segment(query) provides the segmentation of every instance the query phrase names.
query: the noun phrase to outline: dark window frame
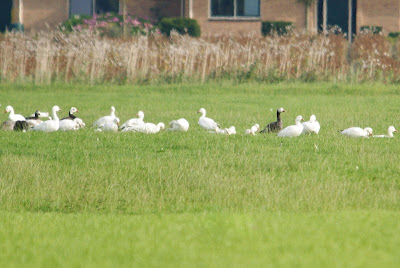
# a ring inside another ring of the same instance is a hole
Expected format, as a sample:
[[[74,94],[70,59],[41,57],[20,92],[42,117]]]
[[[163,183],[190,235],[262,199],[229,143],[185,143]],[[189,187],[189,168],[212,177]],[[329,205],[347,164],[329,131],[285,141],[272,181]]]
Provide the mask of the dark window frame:
[[[214,0],[209,0],[209,18],[218,20],[219,19],[238,20],[250,20],[254,19],[259,20],[261,16],[261,0],[258,0],[258,15],[254,16],[237,15],[238,11],[238,1],[240,0],[232,0],[233,2],[233,14],[232,16],[228,15],[229,16],[223,15],[213,15],[212,6]],[[242,0],[245,1],[247,0]]]

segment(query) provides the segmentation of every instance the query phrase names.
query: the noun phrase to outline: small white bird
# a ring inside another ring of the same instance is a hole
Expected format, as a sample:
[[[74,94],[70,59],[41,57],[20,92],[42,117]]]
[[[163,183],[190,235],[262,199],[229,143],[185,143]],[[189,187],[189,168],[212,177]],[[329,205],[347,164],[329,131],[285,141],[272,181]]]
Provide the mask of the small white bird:
[[[184,131],[184,132],[188,131],[189,127],[189,123],[186,119],[182,118],[180,119],[171,121],[169,124],[170,128],[167,130],[172,131]]]
[[[320,129],[320,125],[318,121],[316,121],[316,117],[315,115],[311,115],[310,120],[306,122],[303,122],[302,124],[304,128],[302,134],[309,134],[314,133],[318,134]]]
[[[118,126],[120,121],[118,117],[116,117],[110,122],[111,121],[107,121],[99,125],[97,129],[94,131],[101,132],[117,132],[118,130]]]
[[[112,123],[116,117],[115,114],[115,108],[113,105],[111,108],[111,114],[109,116],[105,116],[100,118],[96,121],[93,123],[93,127],[100,127],[100,125],[104,125],[104,123],[108,122]]]
[[[7,106],[4,112],[5,113],[10,113],[9,116],[9,120],[12,121],[24,121],[26,120],[25,117],[19,114],[15,114],[14,111],[13,107],[11,106]]]
[[[259,124],[256,124],[254,125],[249,129],[246,130],[245,133],[246,134],[256,135],[256,131],[257,133],[260,127],[259,128]]]
[[[57,106],[53,106],[52,111],[52,113],[53,119],[48,120],[41,123],[31,128],[31,130],[35,131],[48,132],[53,132],[58,130],[59,128],[59,119],[57,115],[57,112],[62,110]]]
[[[121,131],[122,130],[126,128],[130,127],[134,125],[139,125],[144,124],[144,120],[143,122],[144,116],[144,112],[142,111],[140,111],[135,115],[139,118],[133,118],[127,121],[123,124],[120,127]]]
[[[218,123],[216,123],[213,119],[209,118],[206,117],[206,110],[203,108],[202,108],[196,113],[201,113],[201,117],[199,119],[198,123],[200,126],[201,127],[206,130],[211,130],[216,131],[218,128]]]
[[[277,133],[278,137],[295,137],[300,136],[302,132],[304,127],[303,126],[301,123],[301,121],[305,121],[304,120],[301,115],[300,115],[296,117],[295,121],[295,125],[291,125],[283,129],[279,132]]]
[[[372,136],[373,131],[372,129],[368,127],[364,129],[363,129],[359,127],[350,127],[352,128],[348,128],[341,131],[341,135],[342,133],[343,135],[355,138],[367,138],[370,136]]]
[[[219,128],[216,129],[215,133],[220,134],[228,135],[232,135],[236,134],[236,130],[234,126],[231,126],[231,127],[223,129],[219,129]],[[213,133],[214,133],[214,132],[210,132]]]
[[[384,138],[392,138],[394,137],[393,133],[396,132],[398,132],[395,128],[394,126],[390,126],[388,129],[388,135],[373,135],[373,137]]]

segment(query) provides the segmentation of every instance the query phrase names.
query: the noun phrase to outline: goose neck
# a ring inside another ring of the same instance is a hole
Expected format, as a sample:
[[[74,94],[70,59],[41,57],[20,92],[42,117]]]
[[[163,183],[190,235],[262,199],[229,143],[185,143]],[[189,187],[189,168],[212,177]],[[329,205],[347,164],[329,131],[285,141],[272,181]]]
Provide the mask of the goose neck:
[[[59,119],[57,115],[57,111],[54,109],[52,110],[53,120],[58,121]]]

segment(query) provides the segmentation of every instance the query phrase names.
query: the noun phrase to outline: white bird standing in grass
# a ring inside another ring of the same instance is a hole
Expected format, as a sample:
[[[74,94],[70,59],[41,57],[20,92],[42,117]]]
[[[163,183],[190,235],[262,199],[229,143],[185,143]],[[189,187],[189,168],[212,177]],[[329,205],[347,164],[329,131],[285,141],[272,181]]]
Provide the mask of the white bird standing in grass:
[[[139,118],[133,118],[127,121],[123,124],[120,127],[121,130],[125,130],[123,129],[128,128],[135,125],[140,125],[144,124],[144,120],[143,122],[144,116],[144,112],[142,111],[140,111],[135,115]]]
[[[57,112],[62,110],[57,106],[53,106],[52,111],[52,119],[50,120],[45,121],[31,128],[31,130],[35,131],[48,132],[53,132],[58,130],[59,128],[59,119],[57,115]]]
[[[304,127],[303,126],[301,123],[301,121],[305,121],[304,120],[301,115],[300,115],[296,117],[295,121],[295,125],[291,125],[278,132],[278,137],[295,137],[300,136],[302,132]]]
[[[171,121],[169,124],[170,128],[167,130],[172,131],[184,131],[184,132],[188,131],[189,127],[189,123],[186,119],[182,118],[180,119]]]
[[[396,132],[398,132],[395,128],[394,126],[390,126],[388,129],[388,135],[373,135],[373,137],[384,138],[392,138],[394,137],[393,133]]]
[[[218,123],[216,123],[213,119],[206,117],[206,110],[203,108],[202,108],[196,113],[201,113],[201,117],[199,119],[198,123],[200,126],[201,127],[206,130],[211,130],[216,131],[218,128]]]
[[[93,123],[93,127],[100,127],[98,126],[103,125],[107,122],[111,122],[109,123],[113,122],[116,117],[115,114],[115,108],[113,105],[111,108],[111,114],[108,116],[106,116],[102,117]]]
[[[13,107],[11,106],[7,106],[4,112],[5,113],[10,113],[8,118],[9,118],[10,121],[24,121],[26,120],[25,117],[19,114],[15,114],[14,111]]]
[[[94,131],[103,132],[117,132],[118,130],[118,126],[120,121],[118,117],[116,117],[110,122],[111,121],[107,121],[99,125],[97,129]]]
[[[314,133],[318,134],[320,129],[320,125],[318,121],[316,121],[316,117],[315,115],[311,115],[310,120],[306,122],[303,122],[302,124],[304,128],[302,134],[309,134]]]
[[[350,127],[352,128],[348,128],[341,131],[341,135],[342,134],[349,137],[356,138],[367,138],[370,136],[372,136],[373,131],[372,129],[368,127],[364,129],[363,129],[359,127]]]

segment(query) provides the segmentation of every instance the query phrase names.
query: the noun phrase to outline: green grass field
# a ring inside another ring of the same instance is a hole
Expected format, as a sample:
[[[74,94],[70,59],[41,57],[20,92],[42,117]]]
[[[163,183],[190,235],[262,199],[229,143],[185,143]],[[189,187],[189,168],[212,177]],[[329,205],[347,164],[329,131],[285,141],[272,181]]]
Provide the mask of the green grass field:
[[[357,266],[361,267],[400,266],[400,231],[400,145],[397,139],[351,139],[340,135],[339,130],[353,126],[372,127],[375,134],[385,134],[390,124],[400,129],[399,118],[400,88],[394,85],[290,84],[233,84],[225,82],[202,85],[190,84],[171,85],[121,86],[104,85],[96,86],[66,85],[41,86],[23,85],[0,85],[0,101],[2,111],[6,105],[12,105],[17,113],[28,115],[36,110],[49,111],[53,105],[59,105],[63,110],[60,115],[65,116],[72,105],[80,110],[79,115],[89,127],[98,117],[108,114],[113,104],[122,123],[131,118],[140,110],[144,110],[146,122],[166,122],[183,117],[189,121],[191,127],[187,133],[162,132],[152,135],[133,133],[98,133],[88,127],[77,132],[35,133],[0,132],[0,266],[111,266],[115,265],[154,266],[267,266],[308,267]],[[296,116],[301,114],[306,120],[314,113],[321,125],[320,134],[286,139],[271,135],[246,136],[243,132],[257,122],[262,127],[275,120],[278,107],[284,107],[287,112],[282,115],[285,125],[293,124]],[[234,125],[239,134],[230,136],[208,134],[197,125],[199,115],[195,112],[202,107],[207,108],[207,115],[226,127]],[[3,122],[8,115],[1,115]]]

